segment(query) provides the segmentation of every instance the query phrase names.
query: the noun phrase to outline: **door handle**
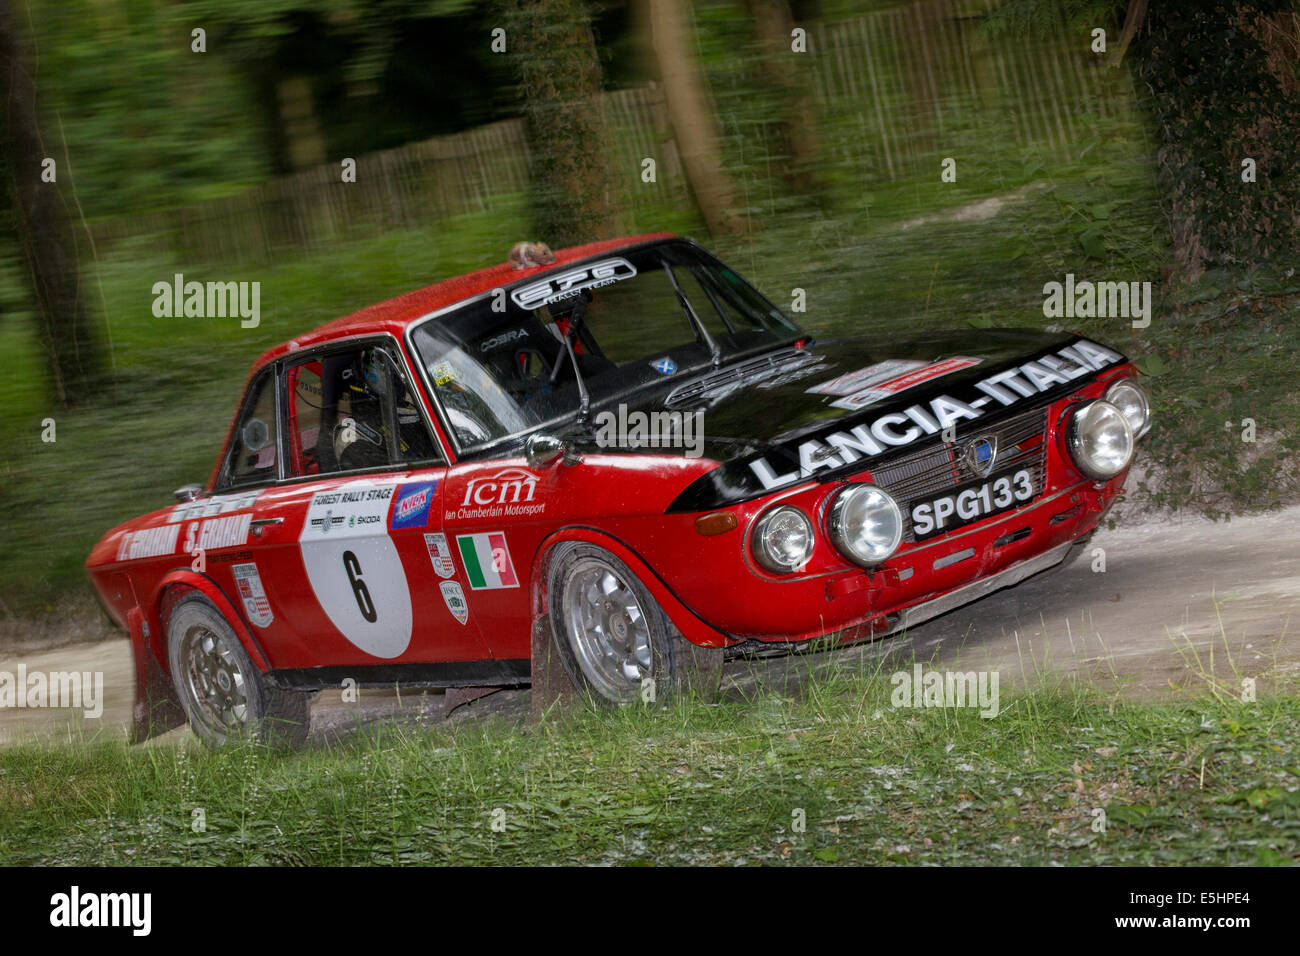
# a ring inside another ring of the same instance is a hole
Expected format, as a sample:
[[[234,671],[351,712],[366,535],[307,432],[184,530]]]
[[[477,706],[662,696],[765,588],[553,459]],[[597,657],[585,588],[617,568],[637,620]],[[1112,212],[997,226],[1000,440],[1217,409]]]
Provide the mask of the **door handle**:
[[[275,517],[273,518],[255,519],[250,522],[251,533],[255,536],[260,537],[264,527],[283,523],[284,517]]]

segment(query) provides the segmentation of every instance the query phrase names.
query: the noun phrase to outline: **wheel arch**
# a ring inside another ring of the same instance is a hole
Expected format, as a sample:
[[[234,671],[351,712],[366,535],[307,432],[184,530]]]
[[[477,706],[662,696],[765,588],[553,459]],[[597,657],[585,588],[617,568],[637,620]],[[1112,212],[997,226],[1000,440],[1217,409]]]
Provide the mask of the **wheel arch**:
[[[156,626],[150,649],[166,672],[171,673],[166,646],[166,632],[167,620],[172,610],[181,599],[191,592],[198,592],[211,602],[231,627],[256,668],[264,674],[271,666],[268,657],[256,639],[241,610],[212,578],[205,574],[186,568],[172,570],[158,583],[150,603],[151,617]]]
[[[567,542],[580,542],[603,548],[621,560],[638,578],[680,633],[691,643],[702,647],[721,648],[736,643],[734,639],[699,616],[679,598],[653,568],[627,543],[606,531],[588,526],[569,526],[555,530],[540,543],[532,564],[529,586],[530,620],[535,622],[548,611],[547,583],[551,561],[556,548]]]

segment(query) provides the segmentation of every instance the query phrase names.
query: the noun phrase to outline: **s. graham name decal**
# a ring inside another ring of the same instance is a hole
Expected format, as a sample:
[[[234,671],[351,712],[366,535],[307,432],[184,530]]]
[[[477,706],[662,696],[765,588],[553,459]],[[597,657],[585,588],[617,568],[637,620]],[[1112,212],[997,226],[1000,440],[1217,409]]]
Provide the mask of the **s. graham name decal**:
[[[748,463],[766,492],[815,475],[816,471],[840,468],[861,459],[908,446],[925,436],[936,435],[961,421],[980,419],[991,402],[995,411],[1035,397],[1054,388],[1124,361],[1120,354],[1082,338],[1072,344],[973,383],[981,394],[965,400],[942,394],[930,400],[927,405],[915,404],[901,411],[884,414],[871,421],[802,442],[797,447],[799,471],[779,471],[763,456]]]

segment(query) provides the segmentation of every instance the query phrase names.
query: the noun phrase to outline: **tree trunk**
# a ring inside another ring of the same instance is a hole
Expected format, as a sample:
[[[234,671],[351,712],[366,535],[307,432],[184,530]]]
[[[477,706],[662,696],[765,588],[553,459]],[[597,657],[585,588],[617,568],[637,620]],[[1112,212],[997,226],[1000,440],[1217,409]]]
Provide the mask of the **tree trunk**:
[[[755,30],[763,60],[763,68],[767,83],[781,103],[780,126],[781,145],[787,159],[785,178],[796,195],[816,198],[822,194],[824,186],[819,177],[820,138],[815,118],[813,99],[803,70],[799,69],[814,53],[795,53],[792,49],[793,16],[788,0],[748,0],[749,11],[755,23]]]
[[[66,174],[61,164],[56,165],[56,182],[42,181],[43,161],[55,152],[44,142],[38,122],[36,92],[16,23],[7,0],[0,0],[0,167],[13,225],[22,254],[38,324],[39,338],[46,353],[54,396],[59,404],[69,407],[88,402],[102,383],[102,353],[92,329],[80,289],[77,248],[67,211],[59,192],[58,176]]]
[[[557,247],[615,237],[623,232],[618,191],[609,167],[612,150],[601,87],[601,69],[585,0],[505,0],[507,15],[507,55],[513,59],[520,82],[529,133],[535,213],[538,236],[530,237]],[[623,172],[628,177],[636,175],[636,169]]]
[[[1166,205],[1173,228],[1174,283],[1193,281],[1210,265],[1257,266],[1269,262],[1290,264],[1300,246],[1300,112],[1296,106],[1296,18],[1281,0],[1180,0],[1179,4],[1161,3],[1148,6],[1140,37],[1134,41],[1135,69],[1145,86],[1147,104],[1160,144],[1157,157],[1167,189]]]
[[[688,13],[681,0],[647,0],[653,50],[664,88],[669,118],[687,179],[708,228],[714,234],[741,232],[747,228],[732,184],[722,165],[719,126],[711,99],[693,55]]]

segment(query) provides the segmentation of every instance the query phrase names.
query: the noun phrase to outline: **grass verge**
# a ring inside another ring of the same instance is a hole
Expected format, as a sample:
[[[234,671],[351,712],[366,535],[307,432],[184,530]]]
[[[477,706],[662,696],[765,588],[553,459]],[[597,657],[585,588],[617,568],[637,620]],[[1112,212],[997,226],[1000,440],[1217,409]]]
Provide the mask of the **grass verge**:
[[[1292,743],[1300,732],[1300,701],[1291,695],[1242,704],[1211,696],[1167,704],[1125,703],[1065,684],[1004,698],[998,717],[983,720],[974,709],[893,709],[888,674],[821,676],[797,700],[767,693],[740,704],[572,713],[522,730],[504,722],[373,731],[339,745],[286,756],[252,746],[215,753],[185,747],[132,749],[107,743],[16,747],[0,753],[0,864],[258,864],[858,864],[1288,864],[1300,859],[1300,770]]]

